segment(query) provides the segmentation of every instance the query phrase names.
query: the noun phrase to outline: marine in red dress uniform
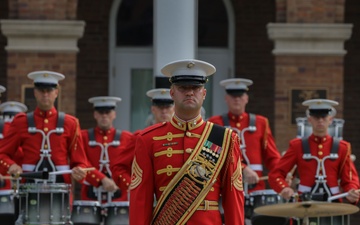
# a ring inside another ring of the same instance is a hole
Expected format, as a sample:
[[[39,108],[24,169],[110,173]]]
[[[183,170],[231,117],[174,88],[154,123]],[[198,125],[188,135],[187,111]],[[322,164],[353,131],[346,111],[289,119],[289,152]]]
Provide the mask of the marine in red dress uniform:
[[[112,193],[111,201],[128,201],[128,191],[131,180],[131,166],[134,154],[135,138],[132,133],[122,130],[117,140],[115,140],[117,131],[113,126],[113,121],[116,117],[115,107],[117,102],[121,101],[120,98],[108,96],[102,96],[98,97],[89,98],[89,102],[94,104],[94,117],[97,122],[97,126],[91,130],[94,140],[90,140],[89,134],[89,130],[82,130],[82,134],[85,150],[89,161],[91,165],[101,172],[99,179],[102,180],[103,189],[109,193]],[[84,200],[94,200],[95,194],[89,196],[89,192],[93,191],[91,186],[84,184],[81,189],[81,198]],[[96,145],[90,145],[90,141],[96,141]],[[102,203],[109,199],[104,199],[102,194]],[[109,179],[113,177],[114,181]]]
[[[231,127],[240,134],[243,131],[243,140],[241,140],[242,144],[245,144],[245,152],[243,152],[243,168],[244,180],[249,186],[248,193],[258,190],[262,190],[266,188],[265,182],[258,178],[263,176],[263,164],[269,170],[273,168],[278,162],[280,158],[280,154],[276,146],[269,124],[268,120],[266,117],[259,115],[255,115],[255,124],[256,130],[254,131],[249,130],[245,131],[244,129],[248,129],[250,124],[249,113],[245,112],[245,108],[248,101],[247,90],[248,92],[248,86],[252,84],[251,80],[239,78],[232,79],[227,79],[220,82],[221,86],[225,87],[226,93],[225,100],[228,106],[229,112],[225,115],[218,115],[210,117],[208,121],[224,126],[229,126]],[[224,124],[223,116],[226,116],[229,124]],[[255,186],[250,184],[256,184]]]
[[[11,174],[16,175],[25,172],[34,171],[40,159],[40,150],[51,150],[51,160],[58,171],[72,169],[71,176],[68,174],[61,175],[65,183],[71,184],[71,178],[72,176],[76,181],[81,181],[85,178],[86,173],[93,174],[92,170],[87,172],[82,169],[89,166],[83,146],[78,119],[65,113],[63,126],[64,132],[59,134],[53,133],[49,135],[49,142],[45,141],[42,146],[43,138],[42,133],[38,132],[30,133],[28,129],[29,127],[26,113],[19,113],[14,118],[0,147],[0,167],[2,171],[6,170]],[[50,71],[37,71],[27,74],[29,78],[34,80],[35,89],[34,94],[37,102],[37,106],[33,113],[33,118],[36,129],[41,131],[46,135],[57,127],[58,113],[54,106],[55,100],[58,94],[58,81],[64,79],[64,75]],[[23,160],[21,165],[18,165],[14,158],[19,147],[23,148]],[[95,185],[99,185],[95,179],[88,181]]]
[[[27,110],[27,106],[22,103],[13,101],[9,101],[1,104],[0,105],[0,111],[2,115],[3,123],[2,132],[2,136],[0,140],[0,144],[6,134],[15,115],[21,112],[26,112]],[[19,166],[22,162],[23,155],[21,146],[16,152],[14,156],[14,160]],[[10,180],[4,180],[4,184],[1,189],[7,190],[12,188],[12,185]],[[2,176],[3,175],[7,175],[7,170],[1,171]]]
[[[331,191],[331,195],[339,194],[342,191],[347,192],[353,189],[359,189],[359,180],[357,172],[350,157],[351,153],[351,144],[341,139],[337,153],[339,158],[333,159],[329,159],[330,154],[334,138],[327,134],[327,129],[331,122],[334,115],[332,106],[337,104],[337,102],[324,99],[316,99],[306,101],[302,104],[309,106],[308,115],[309,122],[312,124],[313,132],[308,139],[310,153],[314,158],[308,160],[303,158],[304,153],[302,140],[298,138],[291,140],[288,149],[275,168],[269,173],[269,181],[272,188],[288,199],[294,193],[284,180],[288,172],[296,165],[300,182],[298,189],[298,193],[309,192],[315,183],[315,177],[318,166],[317,159],[324,162],[324,169],[321,165],[319,175],[326,175],[326,183]],[[349,196],[351,202],[357,201],[359,195],[356,191],[356,196]]]
[[[166,65],[161,71],[171,79],[172,85],[170,93],[175,103],[175,114],[170,121],[154,125],[143,130],[138,136],[135,149],[135,157],[132,172],[132,181],[130,189],[130,225],[159,224],[153,217],[154,201],[158,204],[155,208],[155,213],[160,202],[174,190],[172,184],[175,176],[182,176],[186,173],[179,173],[182,167],[186,167],[189,158],[193,157],[192,153],[196,151],[198,143],[202,143],[201,137],[208,125],[215,125],[202,119],[200,113],[201,106],[206,95],[204,87],[207,77],[215,72],[215,68],[210,64],[197,60],[181,60]],[[239,145],[239,139],[235,132],[231,133],[226,161],[220,169],[218,176],[210,190],[198,204],[187,221],[171,220],[175,218],[180,217],[188,210],[187,205],[191,203],[195,187],[190,187],[175,189],[176,193],[183,193],[184,197],[179,204],[171,204],[174,208],[171,219],[166,217],[166,224],[209,225],[221,225],[222,221],[219,209],[218,200],[222,195],[225,220],[227,224],[244,224],[244,196],[242,186],[241,165]],[[159,210],[158,218],[169,212]],[[199,169],[200,173],[207,173]]]
[[[340,141],[336,150],[337,156],[331,157],[332,147],[335,139],[328,134],[328,127],[331,123],[336,111],[333,107],[339,103],[334,101],[325,99],[313,99],[303,102],[303,105],[308,106],[307,114],[309,123],[312,125],[313,133],[305,140],[308,144],[310,153],[305,155],[306,147],[304,147],[302,139],[298,138],[291,140],[288,149],[274,169],[269,172],[269,183],[273,189],[286,199],[289,199],[294,196],[294,191],[285,181],[288,172],[297,164],[298,177],[300,181],[297,192],[300,195],[305,192],[314,194],[325,193],[328,197],[337,195],[344,191],[350,194],[345,198],[352,203],[356,203],[359,198],[359,193],[355,190],[359,189],[359,181],[358,174],[350,157],[351,153],[351,144],[343,140]],[[323,178],[324,183],[321,182],[317,188],[316,184],[316,177]]]

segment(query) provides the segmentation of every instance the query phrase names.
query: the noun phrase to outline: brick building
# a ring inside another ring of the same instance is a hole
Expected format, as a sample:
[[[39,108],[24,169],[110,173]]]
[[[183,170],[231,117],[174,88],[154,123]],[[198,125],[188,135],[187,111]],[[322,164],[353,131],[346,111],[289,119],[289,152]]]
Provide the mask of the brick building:
[[[217,72],[209,86],[209,93],[206,104],[207,116],[224,112],[223,91],[218,84],[219,80],[231,77],[241,77],[251,79],[255,82],[251,87],[248,111],[264,115],[269,118],[280,151],[286,150],[288,141],[296,136],[296,125],[293,120],[305,110],[299,104],[303,99],[299,97],[299,93],[308,97],[320,96],[339,101],[338,117],[345,118],[344,139],[351,142],[355,156],[360,154],[360,122],[357,118],[360,113],[359,99],[360,69],[360,5],[357,0],[222,0],[181,1],[153,0],[4,0],[0,2],[1,33],[0,38],[0,84],[8,88],[1,101],[16,100],[31,104],[31,85],[25,74],[35,70],[53,70],[65,74],[66,78],[61,84],[61,93],[58,103],[59,109],[79,117],[82,128],[88,128],[94,125],[92,106],[86,99],[100,95],[116,95],[123,99],[119,106],[117,124],[119,128],[132,131],[141,128],[143,119],[149,111],[149,103],[145,95],[146,90],[164,84],[164,79],[159,72],[161,66],[169,61],[181,58],[197,58],[212,62],[217,68]],[[360,214],[355,214],[351,224],[360,223]],[[355,161],[359,170],[360,162]]]

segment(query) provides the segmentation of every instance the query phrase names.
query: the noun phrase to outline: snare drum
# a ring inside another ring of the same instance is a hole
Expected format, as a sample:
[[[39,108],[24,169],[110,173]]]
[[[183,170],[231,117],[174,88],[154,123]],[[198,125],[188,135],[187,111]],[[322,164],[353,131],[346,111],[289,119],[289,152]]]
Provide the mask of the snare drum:
[[[14,191],[12,190],[0,190],[0,219],[1,223],[8,224],[13,224],[15,221],[15,212],[14,195]]]
[[[248,212],[248,217],[250,214],[252,225],[272,224],[283,225],[287,223],[289,219],[284,217],[275,217],[260,215],[257,214],[252,210],[260,206],[270,205],[274,204],[285,203],[285,200],[274,191],[275,190],[269,189],[265,189],[267,190],[262,190],[251,192],[246,200],[247,203],[251,210],[252,209],[251,213]]]
[[[123,201],[121,202],[115,202],[107,203],[103,205],[105,212],[105,221],[104,225],[128,225],[129,223],[129,202],[127,201]]]
[[[97,201],[83,201],[77,200],[73,202],[73,206],[72,210],[71,219],[74,225],[97,225],[101,223],[102,221],[102,212],[100,203]]]
[[[71,185],[67,184],[31,183],[24,184],[20,184],[19,188],[20,202],[20,214],[22,218],[24,224],[69,224],[70,220],[70,208],[69,204],[70,200],[70,193]]]

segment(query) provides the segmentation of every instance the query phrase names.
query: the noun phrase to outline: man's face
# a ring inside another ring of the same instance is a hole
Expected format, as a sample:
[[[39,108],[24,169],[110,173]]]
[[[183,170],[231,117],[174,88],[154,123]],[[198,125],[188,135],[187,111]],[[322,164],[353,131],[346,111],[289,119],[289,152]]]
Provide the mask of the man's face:
[[[332,123],[333,117],[329,115],[323,116],[314,116],[312,115],[308,117],[308,120],[310,124],[311,124],[313,129],[313,133],[316,135],[323,135],[327,133],[327,130],[330,124]]]
[[[56,99],[58,95],[58,89],[56,88],[34,88],[34,94],[37,104],[38,107],[42,110],[47,111],[45,110],[50,110],[54,105]]]
[[[94,117],[97,122],[97,126],[101,129],[103,130],[107,130],[111,128],[114,120],[116,118],[116,114],[115,110],[95,110],[94,113]]]
[[[172,104],[170,105],[153,105],[151,106],[151,110],[154,116],[155,122],[157,123],[170,121],[170,120],[174,113],[174,105]]]
[[[179,116],[179,114],[186,115],[193,115],[197,116],[199,113],[204,100],[205,100],[206,94],[206,90],[204,86],[184,85],[172,85],[170,90],[170,94],[174,101],[175,107],[175,111]]]
[[[236,115],[240,115],[241,113],[245,112],[245,108],[247,103],[248,103],[248,97],[247,93],[243,93],[242,95],[236,95],[238,96],[227,94],[225,96],[225,101],[227,105],[230,112]]]

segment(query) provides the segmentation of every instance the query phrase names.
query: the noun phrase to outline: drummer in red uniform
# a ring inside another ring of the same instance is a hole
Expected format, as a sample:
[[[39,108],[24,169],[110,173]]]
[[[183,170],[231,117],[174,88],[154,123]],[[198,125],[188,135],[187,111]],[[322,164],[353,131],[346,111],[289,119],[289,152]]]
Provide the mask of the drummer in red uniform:
[[[305,193],[307,194],[304,200],[310,200],[306,198],[326,201],[328,197],[337,195],[343,192],[348,192],[346,198],[349,203],[357,203],[360,196],[358,191],[359,187],[359,181],[358,174],[350,157],[351,153],[351,144],[345,141],[328,135],[328,127],[331,123],[336,113],[334,106],[339,105],[336,101],[325,99],[312,99],[303,102],[303,106],[309,106],[306,112],[309,122],[312,126],[313,133],[307,138],[297,138],[290,141],[288,149],[276,166],[269,174],[269,183],[273,189],[286,199],[290,199],[296,193],[285,181],[288,172],[296,165],[300,182],[297,191],[300,196]],[[328,221],[323,221],[322,225],[331,223]]]
[[[56,183],[64,183],[71,184],[71,178],[72,177],[77,181],[81,181],[85,178],[87,173],[96,175],[91,171],[87,172],[83,169],[89,166],[83,146],[78,119],[68,114],[60,112],[53,106],[59,92],[58,87],[58,81],[64,79],[64,75],[56,72],[48,71],[37,71],[28,74],[28,77],[34,81],[34,94],[37,105],[35,110],[29,114],[20,113],[15,116],[0,147],[0,168],[15,176],[24,172],[37,171],[63,171],[72,169],[71,176],[67,173],[56,176]],[[24,156],[22,164],[18,164],[14,159],[16,153],[19,147],[22,147]],[[101,184],[94,178],[88,181],[96,186]]]
[[[224,126],[229,127],[237,131],[240,137],[241,141],[240,147],[243,155],[243,172],[245,184],[245,193],[250,193],[257,190],[262,190],[266,188],[265,182],[258,179],[263,176],[263,164],[269,170],[277,164],[281,156],[276,146],[269,124],[267,117],[246,112],[246,105],[248,104],[249,98],[247,93],[249,89],[248,87],[254,83],[250,79],[234,78],[232,79],[228,79],[220,81],[220,85],[224,87],[226,92],[225,99],[229,111],[226,114],[213,116],[208,119],[208,121]]]
[[[0,139],[0,144],[1,142],[8,130],[13,119],[15,115],[21,112],[25,112],[28,110],[26,105],[22,103],[14,101],[8,101],[1,104],[0,105],[0,111],[2,115],[2,119],[0,122],[0,128],[1,132]],[[16,152],[14,156],[14,160],[19,166],[22,162],[23,155],[21,146]],[[4,180],[4,181],[3,185],[1,189],[12,189],[10,180]],[[1,174],[4,175],[7,173],[7,170],[3,171],[1,171]]]
[[[89,102],[93,104],[94,110],[93,116],[97,123],[97,127],[84,130],[82,130],[82,134],[84,146],[90,164],[101,172],[102,190],[91,186],[87,183],[81,186],[81,196],[82,200],[98,200],[102,202],[123,201],[128,201],[128,191],[130,183],[131,166],[133,155],[133,151],[135,143],[135,139],[131,133],[127,131],[114,128],[113,123],[116,117],[116,112],[115,110],[117,103],[121,101],[121,98],[109,96],[90,97]],[[110,178],[114,177],[116,183]],[[114,161],[118,163],[118,165],[114,165]]]
[[[145,129],[138,135],[135,150],[135,156],[132,171],[132,179],[130,189],[130,225],[158,224],[217,225],[222,224],[218,201],[221,195],[223,199],[223,206],[225,213],[225,220],[227,224],[244,224],[244,196],[242,184],[241,165],[239,145],[239,139],[236,133],[231,130],[203,120],[200,114],[201,107],[206,96],[204,85],[208,81],[208,76],[215,73],[215,67],[207,62],[191,59],[186,59],[172,62],[164,66],[161,71],[165,76],[170,77],[171,86],[170,93],[175,105],[175,113],[170,122],[156,124]]]

